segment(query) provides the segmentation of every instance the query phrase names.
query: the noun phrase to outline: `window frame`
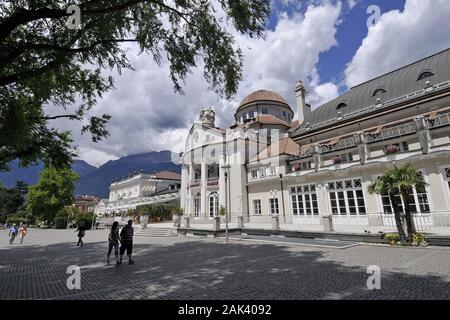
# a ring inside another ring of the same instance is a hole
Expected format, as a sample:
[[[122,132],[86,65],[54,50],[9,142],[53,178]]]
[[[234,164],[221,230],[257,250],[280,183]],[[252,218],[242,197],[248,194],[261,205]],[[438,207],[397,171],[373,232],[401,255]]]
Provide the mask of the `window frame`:
[[[363,185],[363,181],[361,177],[353,177],[351,178],[344,178],[341,180],[335,180],[327,182],[328,187],[327,190],[327,199],[331,214],[334,216],[346,217],[357,216],[367,216],[367,203]],[[341,184],[342,188],[337,188],[337,183]],[[348,182],[351,181],[352,187],[348,187]],[[357,181],[359,181],[360,186],[355,187]],[[333,202],[335,202],[336,206],[333,206]],[[332,184],[336,187],[331,188]],[[362,206],[360,201],[362,198]],[[353,205],[350,204],[352,200]],[[336,212],[333,211],[337,208]]]
[[[271,196],[273,197],[269,197],[268,202],[269,214],[272,215],[279,215],[280,213],[279,199],[278,196]],[[274,214],[272,209],[276,209],[276,214],[275,212]],[[272,205],[272,200],[274,205],[273,207]]]
[[[262,214],[262,203],[261,198],[253,198],[252,201],[252,209],[253,215],[257,216],[261,216]],[[255,206],[255,202],[259,202],[259,206],[258,211],[259,211],[257,214],[257,206]]]

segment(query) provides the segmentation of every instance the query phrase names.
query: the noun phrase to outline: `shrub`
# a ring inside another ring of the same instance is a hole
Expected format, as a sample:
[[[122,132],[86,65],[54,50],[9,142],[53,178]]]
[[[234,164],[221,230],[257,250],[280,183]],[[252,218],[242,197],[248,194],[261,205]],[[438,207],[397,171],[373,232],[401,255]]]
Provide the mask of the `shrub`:
[[[397,234],[387,234],[383,237],[390,242],[394,242],[393,241],[397,242],[399,239],[399,235]]]
[[[422,246],[424,247],[428,245],[426,239],[425,235],[424,235],[420,233],[414,233],[412,237],[412,241],[411,245],[416,246]]]
[[[14,215],[9,215],[6,220],[6,223],[12,224],[14,223],[18,225],[21,223],[28,224],[26,225],[33,224],[35,220],[35,219],[32,215],[26,214],[12,214]]]
[[[79,228],[79,226],[83,226],[87,229],[90,229],[92,226],[93,214],[91,213],[78,213],[75,218],[76,224]],[[95,220],[96,216],[94,216],[94,222],[95,224]]]
[[[69,214],[68,209],[64,208],[60,210],[59,210],[56,216],[55,215],[54,224],[56,229],[65,229],[67,226]]]

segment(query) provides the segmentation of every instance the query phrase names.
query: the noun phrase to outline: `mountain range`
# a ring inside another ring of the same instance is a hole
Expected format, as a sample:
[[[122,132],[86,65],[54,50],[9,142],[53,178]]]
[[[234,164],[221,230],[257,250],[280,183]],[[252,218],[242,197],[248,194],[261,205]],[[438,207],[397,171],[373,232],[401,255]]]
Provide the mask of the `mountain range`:
[[[92,195],[103,198],[107,198],[109,194],[109,186],[112,179],[128,176],[130,173],[142,170],[144,173],[149,173],[167,170],[180,173],[180,165],[173,163],[170,151],[153,151],[151,152],[126,156],[115,160],[111,160],[99,167],[92,166],[83,160],[74,160],[71,169],[79,174],[80,178],[77,182],[75,192],[78,195]],[[15,185],[16,181],[23,181],[30,185],[34,184],[38,181],[40,172],[45,166],[41,163],[23,168],[18,167],[18,160],[14,160],[10,164],[11,171],[7,172],[0,172],[0,182],[5,186],[9,188]]]

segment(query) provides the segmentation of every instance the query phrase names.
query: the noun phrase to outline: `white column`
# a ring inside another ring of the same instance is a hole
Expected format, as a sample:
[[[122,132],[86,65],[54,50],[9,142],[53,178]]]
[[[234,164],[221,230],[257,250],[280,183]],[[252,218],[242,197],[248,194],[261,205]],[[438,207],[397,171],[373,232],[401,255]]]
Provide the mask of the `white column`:
[[[207,166],[205,161],[202,161],[201,166],[201,209],[200,216],[204,219],[208,219],[208,213],[207,207],[208,209],[207,200]]]
[[[225,190],[226,187],[225,182],[225,176],[224,169],[221,167],[225,164],[225,160],[222,156],[219,160],[219,206],[223,206],[226,207]]]

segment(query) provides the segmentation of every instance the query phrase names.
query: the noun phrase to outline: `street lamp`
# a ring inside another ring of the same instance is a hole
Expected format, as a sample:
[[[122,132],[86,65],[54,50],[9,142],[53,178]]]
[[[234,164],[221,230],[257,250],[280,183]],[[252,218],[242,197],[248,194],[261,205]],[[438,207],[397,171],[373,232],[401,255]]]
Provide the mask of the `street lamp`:
[[[224,165],[221,167],[224,171],[225,183],[225,200],[226,212],[225,216],[226,230],[226,243],[228,243],[228,215],[230,210],[230,206],[228,205],[228,201],[229,195],[228,197],[229,175],[229,169],[232,167],[229,165]]]

